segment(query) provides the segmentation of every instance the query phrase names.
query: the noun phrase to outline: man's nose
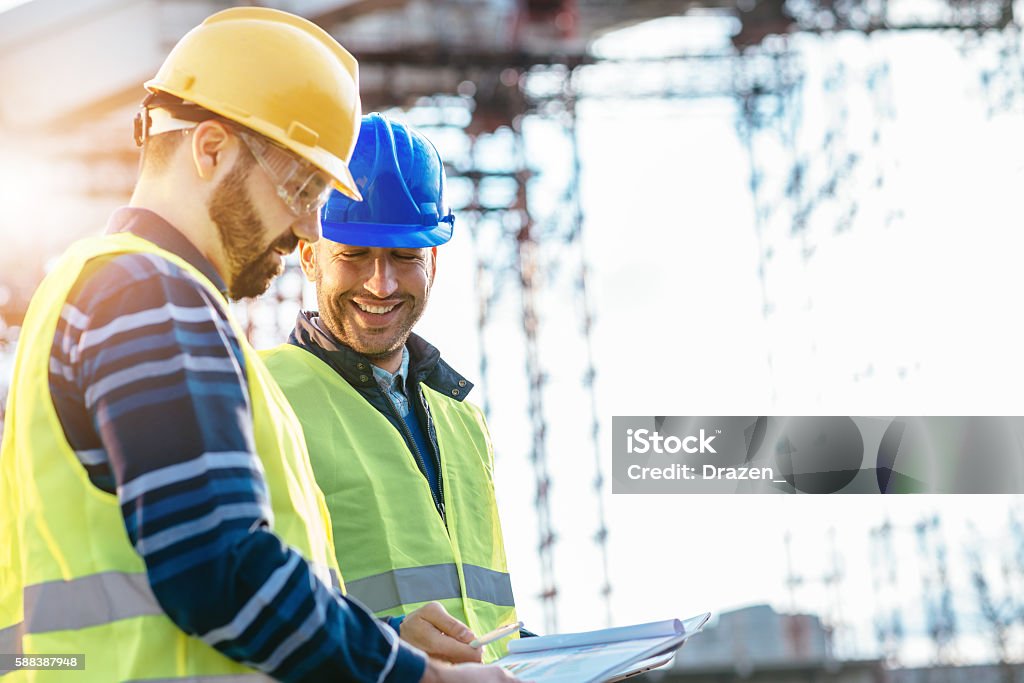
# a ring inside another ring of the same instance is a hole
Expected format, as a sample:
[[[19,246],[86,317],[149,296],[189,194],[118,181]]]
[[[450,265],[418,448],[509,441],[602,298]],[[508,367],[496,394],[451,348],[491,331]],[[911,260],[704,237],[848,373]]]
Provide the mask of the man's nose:
[[[374,259],[373,264],[373,272],[370,277],[364,284],[364,289],[378,298],[386,298],[395,292],[397,288],[397,281],[394,275],[394,270],[389,258],[383,256]]]

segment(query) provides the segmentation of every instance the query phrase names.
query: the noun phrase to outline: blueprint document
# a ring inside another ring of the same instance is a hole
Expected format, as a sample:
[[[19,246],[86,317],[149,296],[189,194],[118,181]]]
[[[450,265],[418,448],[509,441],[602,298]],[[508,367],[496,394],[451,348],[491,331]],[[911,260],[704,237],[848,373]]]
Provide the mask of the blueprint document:
[[[597,683],[624,678],[668,662],[676,650],[682,646],[688,638],[699,631],[710,617],[710,612],[682,621],[676,619],[582,633],[553,635],[515,640],[509,644],[509,654],[496,662],[522,680],[537,683]]]

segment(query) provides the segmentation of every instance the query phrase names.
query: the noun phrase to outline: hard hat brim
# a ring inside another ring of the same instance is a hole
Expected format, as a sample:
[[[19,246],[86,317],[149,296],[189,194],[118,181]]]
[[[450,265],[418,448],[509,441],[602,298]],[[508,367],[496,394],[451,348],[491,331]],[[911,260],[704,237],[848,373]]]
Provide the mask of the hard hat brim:
[[[362,201],[363,198],[349,169],[348,164],[338,157],[318,147],[309,147],[288,141],[292,144],[285,145],[295,153],[308,160],[327,174],[331,178],[333,187],[346,196],[356,201]]]
[[[394,248],[425,248],[439,246],[448,242],[453,234],[453,226],[445,221],[434,226],[415,226],[372,223],[353,223],[333,224],[325,221],[322,225],[323,238],[333,242],[355,246]]]

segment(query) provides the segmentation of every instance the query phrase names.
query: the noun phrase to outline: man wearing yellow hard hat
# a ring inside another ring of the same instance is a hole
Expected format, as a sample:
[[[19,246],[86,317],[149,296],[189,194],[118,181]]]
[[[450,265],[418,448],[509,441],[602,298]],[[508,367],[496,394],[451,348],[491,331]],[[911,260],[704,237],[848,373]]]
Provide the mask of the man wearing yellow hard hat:
[[[230,313],[226,299],[261,295],[298,241],[319,238],[318,214],[332,186],[354,199],[360,198],[347,166],[357,136],[360,112],[355,59],[325,32],[302,18],[266,8],[235,8],[213,15],[179,41],[147,88],[150,92],[136,121],[136,140],[144,148],[141,174],[129,205],[113,213],[104,235],[76,243],[57,261],[31,301],[19,342],[0,457],[0,653],[24,654],[23,663],[58,654],[73,673],[17,667],[0,673],[3,683],[62,680],[110,683],[145,680],[235,683],[254,681],[509,681],[502,669],[473,665],[453,667],[428,659],[357,603],[345,597],[323,497],[315,483],[298,420]]]

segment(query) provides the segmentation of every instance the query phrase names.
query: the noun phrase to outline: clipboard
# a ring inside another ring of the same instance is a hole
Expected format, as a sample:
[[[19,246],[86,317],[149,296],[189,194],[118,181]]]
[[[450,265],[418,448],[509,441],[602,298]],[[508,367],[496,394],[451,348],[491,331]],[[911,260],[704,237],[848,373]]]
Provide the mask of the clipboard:
[[[582,633],[564,634],[517,640],[510,644],[510,653],[495,663],[521,678],[534,683],[608,683],[625,679],[667,664],[687,640],[701,630],[710,617],[710,613],[704,613],[682,621],[676,619]]]

